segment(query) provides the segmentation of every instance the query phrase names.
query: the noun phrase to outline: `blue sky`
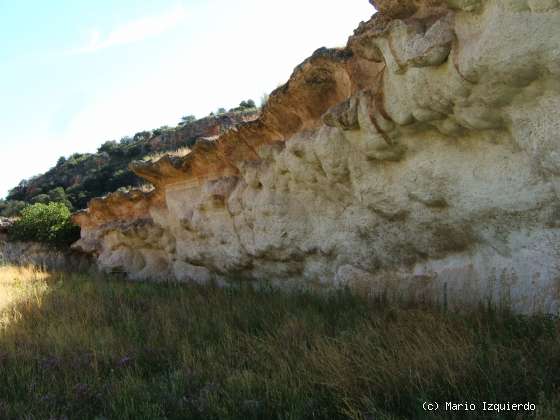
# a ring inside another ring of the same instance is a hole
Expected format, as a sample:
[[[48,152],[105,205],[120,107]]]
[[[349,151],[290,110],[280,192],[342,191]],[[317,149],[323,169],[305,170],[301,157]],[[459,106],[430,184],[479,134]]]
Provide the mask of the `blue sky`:
[[[205,0],[134,0],[60,1],[0,0],[0,198],[21,180],[42,172],[55,164],[58,157],[78,152],[93,152],[104,141],[165,125],[175,125],[183,115],[192,114],[201,117],[220,107],[231,108],[248,97],[259,101],[260,97],[287,80],[294,67],[320,47],[342,46],[361,20],[367,20],[375,11],[366,0],[354,0],[342,3],[338,0]]]

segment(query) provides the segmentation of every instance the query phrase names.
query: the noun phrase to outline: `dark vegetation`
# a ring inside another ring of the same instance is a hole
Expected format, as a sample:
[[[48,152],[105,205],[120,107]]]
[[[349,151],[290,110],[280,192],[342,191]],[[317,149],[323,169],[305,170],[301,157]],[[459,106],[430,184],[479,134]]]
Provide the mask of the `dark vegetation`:
[[[0,315],[0,418],[5,419],[364,419],[416,419],[481,418],[504,419],[523,418],[560,419],[560,321],[546,316],[527,317],[485,308],[460,314],[447,313],[437,307],[407,303],[397,305],[340,292],[325,295],[309,292],[285,293],[270,289],[256,291],[242,284],[226,289],[168,284],[135,284],[100,278],[95,280],[76,274],[53,274],[43,281],[35,280],[33,290]],[[489,412],[431,413],[422,410],[423,401],[487,402],[534,402],[538,413],[493,413]]]
[[[58,247],[66,247],[79,239],[80,233],[79,227],[73,224],[71,220],[71,213],[68,207],[62,202],[52,202],[48,204],[37,203],[26,207],[22,210],[19,218],[9,227],[8,234],[9,239],[13,241],[32,241],[49,244]]]
[[[105,142],[98,148],[97,153],[74,154],[67,158],[61,157],[55,166],[45,173],[23,181],[9,192],[6,200],[0,200],[0,217],[16,217],[26,205],[39,203],[46,204],[52,202],[62,203],[72,210],[84,209],[91,198],[103,196],[120,188],[137,187],[145,183],[127,168],[132,161],[140,160],[152,154],[173,151],[183,147],[192,147],[198,138],[202,137],[218,135],[247,119],[255,116],[258,111],[253,100],[241,102],[240,106],[227,112],[222,108],[218,114],[199,119],[192,115],[183,117],[177,127],[162,126],[158,129],[136,133],[133,137],[124,137],[118,142],[113,140]]]

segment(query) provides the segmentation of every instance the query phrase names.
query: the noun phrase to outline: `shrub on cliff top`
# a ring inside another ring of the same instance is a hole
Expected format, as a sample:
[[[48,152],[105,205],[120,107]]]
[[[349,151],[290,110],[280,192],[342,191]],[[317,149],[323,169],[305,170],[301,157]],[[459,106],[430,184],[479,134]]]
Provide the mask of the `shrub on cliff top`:
[[[15,222],[9,229],[9,236],[10,240],[25,241],[35,241],[50,244],[61,247],[66,246],[79,239],[79,227],[75,226],[71,221],[71,211],[62,203],[58,203],[52,202],[48,204],[38,203],[27,207],[22,210],[20,219]]]

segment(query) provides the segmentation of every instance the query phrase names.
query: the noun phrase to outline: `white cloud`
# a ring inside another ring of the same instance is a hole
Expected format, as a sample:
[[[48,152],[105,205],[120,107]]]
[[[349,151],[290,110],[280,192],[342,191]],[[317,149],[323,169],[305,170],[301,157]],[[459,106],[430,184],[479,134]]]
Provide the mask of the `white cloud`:
[[[96,29],[92,31],[89,42],[84,46],[72,52],[76,53],[88,53],[112,47],[135,43],[159,35],[172,29],[185,19],[187,15],[186,11],[181,4],[159,15],[146,17],[125,23],[104,35]]]

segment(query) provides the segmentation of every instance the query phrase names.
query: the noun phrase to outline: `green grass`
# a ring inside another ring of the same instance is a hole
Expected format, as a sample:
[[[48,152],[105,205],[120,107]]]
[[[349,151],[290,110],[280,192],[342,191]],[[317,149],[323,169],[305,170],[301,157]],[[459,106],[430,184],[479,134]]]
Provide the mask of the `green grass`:
[[[560,419],[560,321],[545,316],[525,317],[483,309],[461,314],[445,313],[438,308],[415,304],[393,304],[340,292],[324,295],[301,292],[291,294],[270,290],[255,291],[242,285],[229,289],[175,285],[139,284],[75,274],[51,274],[0,266],[0,419],[339,419],[408,419],[485,418],[529,418],[530,414],[493,416],[481,411],[453,416],[451,412],[425,413],[422,408],[422,401],[491,402],[531,402],[537,405],[539,419]]]

